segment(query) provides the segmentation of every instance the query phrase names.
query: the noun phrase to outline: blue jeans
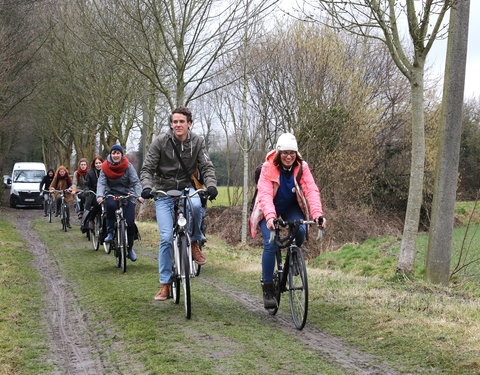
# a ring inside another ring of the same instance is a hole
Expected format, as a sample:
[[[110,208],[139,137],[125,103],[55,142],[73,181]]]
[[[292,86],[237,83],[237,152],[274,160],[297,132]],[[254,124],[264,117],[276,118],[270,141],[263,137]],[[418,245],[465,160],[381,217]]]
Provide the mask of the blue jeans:
[[[167,284],[171,283],[172,274],[173,238],[173,231],[174,209],[175,199],[168,197],[158,197],[156,200],[156,215],[160,236],[159,257],[158,255],[159,264],[160,284]],[[201,200],[197,195],[191,198],[193,215],[192,231],[191,236],[191,241],[201,241],[205,240],[205,237],[201,230],[202,213]],[[196,190],[190,187],[190,194]]]
[[[267,227],[265,218],[260,223],[260,228],[262,235],[264,244],[264,248],[262,256],[262,282],[273,282],[273,274],[276,260],[275,256],[278,246],[273,243],[269,243],[270,237],[270,231]],[[304,219],[304,215],[298,206],[290,210],[281,217],[285,220],[299,220]],[[297,246],[301,246],[305,240],[306,234],[306,225],[301,225],[295,239]]]
[[[135,230],[135,204],[129,200],[127,204],[123,209],[123,215],[126,220],[127,224],[127,230],[128,248],[130,249],[133,247]],[[107,223],[107,232],[113,232],[115,223],[115,211],[118,206],[118,202],[111,197],[110,197],[105,200],[106,215]]]

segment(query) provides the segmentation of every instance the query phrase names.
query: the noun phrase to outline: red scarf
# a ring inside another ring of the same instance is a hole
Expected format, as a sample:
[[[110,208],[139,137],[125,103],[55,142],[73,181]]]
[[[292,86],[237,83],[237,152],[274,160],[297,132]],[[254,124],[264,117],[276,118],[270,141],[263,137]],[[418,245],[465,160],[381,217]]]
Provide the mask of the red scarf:
[[[85,176],[86,175],[88,171],[88,167],[84,170],[83,171],[80,167],[77,169],[77,173],[83,176]]]
[[[111,164],[108,160],[108,159],[103,162],[102,165],[102,169],[106,176],[111,179],[115,179],[121,177],[124,173],[128,167],[129,163],[128,159],[126,157],[122,157],[122,160],[117,164]]]

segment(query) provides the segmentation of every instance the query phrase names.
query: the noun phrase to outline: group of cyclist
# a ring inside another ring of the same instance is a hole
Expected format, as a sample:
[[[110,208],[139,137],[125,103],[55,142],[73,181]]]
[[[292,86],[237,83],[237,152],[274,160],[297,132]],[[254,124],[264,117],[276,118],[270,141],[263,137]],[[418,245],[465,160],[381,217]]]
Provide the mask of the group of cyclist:
[[[155,195],[155,191],[181,190],[188,188],[193,194],[199,173],[206,190],[208,199],[214,200],[218,193],[214,166],[207,153],[204,138],[191,131],[193,121],[191,111],[185,107],[177,107],[170,115],[170,129],[154,138],[143,163],[139,178],[137,172],[126,156],[123,147],[117,144],[112,146],[105,161],[100,155],[94,158],[89,169],[87,159],[80,159],[72,181],[65,166],[59,166],[55,172],[50,169],[41,184],[40,190],[47,188],[52,191],[67,190],[66,201],[72,201],[74,192],[79,192],[82,231],[87,230],[100,205],[104,202],[107,214],[107,232],[104,242],[113,241],[113,234],[116,204],[109,195],[131,195],[135,198],[124,207],[124,216],[127,222],[128,258],[133,262],[138,258],[133,248],[134,240],[135,203],[154,197],[160,240],[158,261],[160,288],[154,297],[158,302],[169,299],[172,279],[172,250],[174,198]],[[262,258],[262,282],[264,305],[267,309],[277,306],[272,281],[277,245],[269,242],[270,231],[274,229],[274,219],[280,217],[286,220],[304,219],[315,221],[319,227],[325,227],[319,191],[308,165],[302,158],[294,134],[286,133],[279,137],[275,149],[268,153],[263,164],[258,185],[258,191],[250,218],[251,233],[254,238],[259,227],[263,237],[264,247]],[[197,264],[204,265],[207,261],[200,246],[206,239],[201,227],[206,202],[198,194],[190,199],[193,215],[193,226],[191,236],[192,257]],[[306,228],[304,224],[297,234],[296,243],[300,246],[306,238]],[[57,195],[56,202],[58,216],[61,199]],[[88,190],[96,193],[87,195]]]

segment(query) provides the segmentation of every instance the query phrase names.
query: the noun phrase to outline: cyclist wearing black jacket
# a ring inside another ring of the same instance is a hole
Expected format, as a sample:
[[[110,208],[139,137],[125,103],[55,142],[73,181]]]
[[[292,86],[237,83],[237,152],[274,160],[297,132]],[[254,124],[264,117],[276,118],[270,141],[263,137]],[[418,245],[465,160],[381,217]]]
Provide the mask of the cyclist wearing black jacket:
[[[49,187],[54,177],[55,172],[53,168],[50,168],[47,173],[43,178],[40,184],[39,190],[41,194],[43,190],[48,190]],[[49,195],[48,193],[43,193],[44,203],[44,215],[46,218],[47,214],[47,208],[48,208],[46,203],[48,199]]]

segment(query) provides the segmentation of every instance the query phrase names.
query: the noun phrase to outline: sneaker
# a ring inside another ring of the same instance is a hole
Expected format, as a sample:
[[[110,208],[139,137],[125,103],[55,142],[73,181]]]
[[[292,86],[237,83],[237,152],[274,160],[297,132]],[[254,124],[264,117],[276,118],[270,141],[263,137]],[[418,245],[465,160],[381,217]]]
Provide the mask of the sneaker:
[[[133,248],[128,250],[128,257],[131,261],[135,262],[137,259],[136,253],[135,252]]]
[[[109,232],[106,237],[105,236],[104,242],[109,243],[113,242],[113,233]]]
[[[67,227],[70,228],[72,228],[70,224],[71,223],[67,223]]]
[[[154,297],[154,300],[159,301],[163,301],[168,299],[169,298],[170,290],[170,285],[168,284],[161,284],[161,288],[160,289]]]
[[[195,241],[191,243],[192,255],[192,256],[196,263],[200,265],[204,265],[206,263],[206,259],[204,255],[199,248],[198,243],[199,242]]]
[[[44,217],[47,217],[47,213],[44,213]]]

